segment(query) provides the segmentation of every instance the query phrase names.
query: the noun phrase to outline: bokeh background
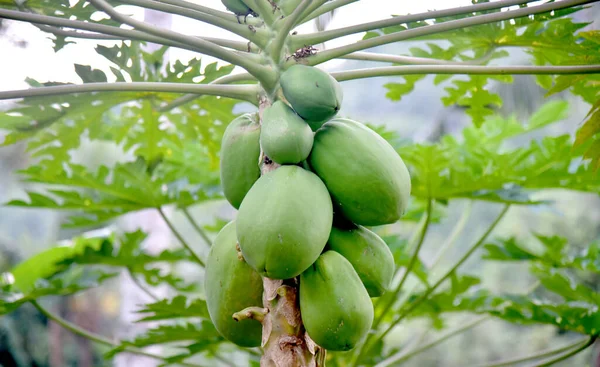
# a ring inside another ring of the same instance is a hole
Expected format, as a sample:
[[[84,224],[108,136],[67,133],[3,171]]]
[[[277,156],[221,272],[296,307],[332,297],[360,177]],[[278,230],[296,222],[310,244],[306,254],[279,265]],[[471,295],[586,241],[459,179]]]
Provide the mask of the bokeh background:
[[[387,99],[384,84],[399,80],[395,77],[344,82],[344,103],[341,115],[376,125],[382,124],[406,138],[421,142],[438,140],[443,134],[457,134],[471,121],[460,108],[444,107],[440,99],[444,91],[427,79],[418,83],[412,93],[397,101]],[[73,336],[45,318],[32,307],[24,306],[14,313],[0,318],[0,366],[156,366],[156,362],[139,357],[121,356],[112,361],[104,361],[101,356],[102,349],[81,338]],[[6,21],[0,22],[0,90],[27,88],[24,78],[31,77],[39,81],[81,82],[73,67],[74,62],[105,70],[110,79],[109,63],[94,51],[95,42],[80,40],[55,54],[48,36],[29,24]],[[408,362],[402,366],[447,367],[471,366],[493,360],[519,356],[571,342],[578,336],[560,332],[549,326],[519,326],[492,319]],[[531,243],[533,232],[567,237],[574,246],[582,247],[600,237],[600,199],[597,195],[558,191],[538,193],[538,197],[553,200],[553,204],[511,209],[493,235],[505,237],[513,236]],[[132,324],[137,305],[150,300],[140,293],[127,275],[123,276],[94,291],[68,298],[51,300],[51,308],[64,317],[88,329],[104,335],[126,338],[135,336],[147,326]],[[60,225],[66,213],[0,206],[0,272],[8,270],[19,261],[78,234],[76,230],[63,230]],[[355,3],[342,9],[326,20],[328,29],[385,18],[392,14],[413,13],[470,4],[465,0],[424,0],[418,1],[370,0]],[[482,262],[477,254],[464,266],[463,271],[482,277],[484,286],[494,291],[521,292],[534,282],[525,266]],[[545,101],[544,91],[536,85],[534,77],[520,76],[511,84],[499,84],[491,86],[505,101],[497,113],[506,116],[513,115],[523,122]],[[0,202],[23,197],[26,184],[19,181],[18,170],[27,166],[29,158],[22,144],[0,148]],[[452,249],[444,256],[440,270],[452,264],[480,234],[494,217],[498,209],[495,204],[475,203],[464,231]],[[167,227],[153,211],[123,217],[112,225],[123,229],[142,228],[151,233],[145,247],[158,250],[175,243]],[[469,204],[465,201],[456,200],[450,203],[441,222],[432,225],[421,258],[428,263]],[[237,39],[213,26],[201,25],[180,17],[146,13],[135,8],[121,7],[134,15],[180,32]],[[590,107],[567,93],[552,96],[570,103],[569,118],[527,136],[514,144],[525,144],[527,140],[550,134],[574,133]],[[93,167],[127,159],[120,148],[107,143],[88,142],[72,153],[73,160]],[[419,342],[436,335],[427,321],[413,321],[389,337],[397,343]],[[214,217],[233,218],[234,212],[223,200],[193,207],[191,212],[202,223],[212,223]],[[323,67],[329,71],[367,67],[372,63],[352,60],[339,60],[326,63]],[[583,353],[558,366],[591,366],[597,349]],[[193,229],[178,213],[171,213],[175,223],[189,241],[199,241]],[[371,50],[393,54],[405,54],[418,43],[406,42]],[[596,4],[588,9],[572,16],[578,21],[600,20],[600,5]],[[528,54],[510,49],[511,56],[496,63],[528,64]],[[167,55],[171,61],[196,57],[190,51],[172,50]],[[319,46],[330,47],[360,39],[361,33]],[[396,228],[407,237],[414,228],[410,223]],[[220,0],[197,1],[205,5],[223,9]],[[464,319],[458,314],[449,320],[449,325],[457,325]],[[316,25],[310,22],[299,31],[314,31]],[[9,107],[12,101],[0,101],[0,109]],[[201,279],[202,275],[189,271],[188,277]],[[589,279],[598,290],[599,279]],[[156,293],[167,295],[165,290],[155,289]],[[205,65],[215,60],[206,57]],[[587,28],[599,29],[597,23]],[[249,108],[241,103],[240,111]]]

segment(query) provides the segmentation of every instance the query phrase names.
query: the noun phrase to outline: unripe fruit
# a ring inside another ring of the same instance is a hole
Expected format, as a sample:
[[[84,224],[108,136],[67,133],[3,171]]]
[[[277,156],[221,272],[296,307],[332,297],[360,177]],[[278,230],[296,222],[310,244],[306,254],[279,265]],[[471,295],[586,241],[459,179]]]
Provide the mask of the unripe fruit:
[[[227,127],[222,138],[220,157],[220,172],[222,188],[225,196],[231,205],[237,209],[248,191],[260,176],[259,158],[260,152],[260,125],[254,120],[256,115],[250,114],[245,114],[233,120]]]
[[[251,9],[241,0],[222,0],[222,2],[228,10],[229,10],[237,15],[247,15],[251,13],[252,13],[252,9]]]
[[[354,348],[359,342],[365,338],[372,325],[374,314],[373,306],[368,294],[359,277],[348,260],[338,253],[333,251],[327,251],[320,256],[317,261],[300,275],[300,306],[303,323],[310,337],[320,346],[328,350],[337,351],[346,351]]]
[[[283,166],[262,176],[249,191],[240,207],[237,219],[237,235],[241,250],[246,261],[263,276],[276,279],[288,279],[297,276],[311,265],[319,256],[324,248],[330,233],[332,222],[332,206],[330,197],[325,186],[316,175],[297,166]]]
[[[248,307],[261,306],[262,302],[263,283],[261,276],[243,260],[238,258],[236,247],[237,241],[235,227],[235,222],[229,222],[218,234],[211,249],[206,263],[205,284],[206,301],[210,317],[218,332],[225,338],[238,345],[245,347],[253,347],[260,346],[261,342],[262,325],[257,320],[247,319],[237,321],[233,319],[232,314]]]
[[[311,168],[325,183],[342,215],[354,223],[369,226],[388,224],[397,221],[403,214],[408,204],[411,187],[409,172],[401,158],[391,145],[375,132],[364,125],[348,119],[336,118],[325,123],[315,134],[313,147],[308,160]]]
[[[260,136],[260,143],[265,154],[273,161],[280,164],[296,164],[306,159],[310,153],[313,143],[313,133],[309,125],[288,106],[283,102],[277,100],[274,104],[264,110]]]
[[[394,257],[386,243],[375,233],[362,226],[352,226],[349,228],[339,228],[333,227],[326,248],[332,250],[341,254],[350,262],[357,273],[368,292],[370,297],[379,297],[387,290],[393,278],[395,267]]]
[[[287,69],[280,77],[280,84],[284,95],[293,108],[303,119],[307,121],[313,130],[316,130],[322,123],[331,118],[339,111],[343,98],[341,86],[331,75],[315,67],[308,66],[299,64],[295,64]]]

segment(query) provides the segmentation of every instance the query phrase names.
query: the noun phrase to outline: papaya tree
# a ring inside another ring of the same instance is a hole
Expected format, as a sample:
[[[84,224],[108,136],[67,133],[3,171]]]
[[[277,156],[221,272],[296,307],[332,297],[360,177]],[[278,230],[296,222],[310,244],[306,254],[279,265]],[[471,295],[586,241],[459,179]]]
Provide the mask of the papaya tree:
[[[591,0],[529,1],[475,1],[460,7],[404,15],[338,28],[300,34],[295,28],[349,6],[357,0],[223,0],[220,10],[185,0],[0,0],[0,19],[31,23],[53,38],[55,52],[80,39],[97,41],[96,52],[110,62],[113,76],[87,65],[73,65],[82,84],[27,79],[30,89],[0,91],[0,99],[16,101],[0,115],[3,145],[25,144],[32,161],[18,174],[28,184],[27,198],[11,200],[4,205],[67,211],[63,227],[84,229],[65,246],[53,247],[22,262],[3,275],[0,311],[5,315],[27,304],[75,334],[107,347],[105,359],[123,353],[146,355],[166,365],[357,366],[396,366],[492,318],[523,325],[546,325],[581,336],[569,344],[527,356],[516,355],[488,366],[524,365],[551,366],[589,348],[600,335],[600,241],[578,247],[558,235],[533,234],[535,245],[514,237],[491,237],[497,226],[518,208],[551,205],[537,194],[556,189],[600,195],[600,33],[593,23],[575,21],[577,15],[594,10]],[[431,82],[444,88],[443,105],[461,107],[471,121],[461,132],[428,142],[409,141],[381,124],[359,122],[344,114],[344,82],[383,77],[399,78],[385,86],[389,100],[398,101],[421,84]],[[122,271],[128,271],[155,301],[139,307],[140,321],[165,321],[134,339],[116,341],[66,321],[43,304],[43,297],[74,295],[102,284]],[[581,125],[571,127],[574,134],[552,135],[546,128],[569,116],[568,102],[551,98],[524,122],[497,112],[503,100],[491,87],[494,82],[511,83],[515,75],[532,75],[548,97],[567,93],[583,100],[589,111]],[[447,206],[458,201],[489,203],[495,215],[447,270],[436,267],[463,232],[471,210],[469,204],[430,262],[422,252],[430,228],[447,219]],[[527,265],[534,283],[519,292],[505,293],[483,288],[480,279],[462,271],[466,262],[476,254],[486,262],[516,262]],[[142,248],[145,232],[121,232],[112,224],[123,214],[152,209],[160,214],[182,246],[153,255]],[[218,38],[160,28],[127,14],[129,8],[157,10],[218,27],[236,37]],[[83,139],[112,142],[133,158],[92,169],[72,158]],[[390,336],[417,319],[429,320],[435,328],[448,328],[436,338],[413,345]],[[214,215],[214,222],[199,224],[191,209],[218,200],[237,210],[232,219]],[[384,66],[328,72],[320,65],[334,59],[361,60]],[[173,206],[195,231],[196,239],[185,238],[165,210]],[[419,44],[404,55],[363,51],[409,41]],[[199,57],[165,64],[162,56],[170,47],[195,52]],[[508,49],[522,49],[530,56],[528,65],[507,65]],[[459,313],[472,316],[453,329],[444,324],[445,316]],[[167,284],[173,296],[164,300],[152,295],[151,287]],[[158,355],[145,350],[145,346],[176,344],[179,348]],[[327,42],[358,33],[361,40],[332,48]],[[185,277],[181,265],[196,267],[200,277]],[[519,145],[512,142],[543,131],[542,136]],[[203,65],[201,55],[218,59],[222,62]],[[162,45],[156,52],[143,49],[146,44]]]

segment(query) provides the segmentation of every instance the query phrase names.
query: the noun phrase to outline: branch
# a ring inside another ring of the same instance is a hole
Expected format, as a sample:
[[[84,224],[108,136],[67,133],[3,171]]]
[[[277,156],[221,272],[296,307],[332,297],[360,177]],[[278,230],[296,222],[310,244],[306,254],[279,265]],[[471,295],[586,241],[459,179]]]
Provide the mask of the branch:
[[[98,9],[108,14],[111,18],[150,34],[169,39],[176,42],[184,43],[188,43],[196,48],[203,53],[242,67],[260,80],[268,84],[274,82],[272,72],[265,67],[248,59],[246,56],[230,51],[210,42],[166,29],[154,26],[145,22],[136,20],[118,12],[105,0],[90,0],[91,3]]]
[[[506,204],[496,218],[481,237],[453,267],[432,286],[430,287],[419,297],[415,301],[399,314],[397,318],[393,320],[386,330],[371,343],[365,342],[357,357],[354,360],[354,365],[359,362],[365,351],[369,351],[370,348],[385,337],[393,328],[418,306],[423,302],[446,280],[473,254],[473,252],[479,248],[501,220],[507,212],[511,205]]]
[[[114,348],[120,345],[100,335],[87,331],[72,323],[51,312],[39,304],[36,300],[32,300],[31,303],[37,310],[49,319],[55,322],[67,330],[77,335],[90,340],[99,344],[102,344]],[[168,362],[168,358],[143,351],[136,348],[126,346],[123,350],[128,353],[141,355],[163,361]],[[192,367],[202,367],[199,365],[182,362],[177,362],[183,366]]]
[[[490,59],[493,53],[491,52],[486,53],[483,57],[477,59],[466,61],[460,61],[442,60],[438,59],[417,57],[397,55],[385,54],[366,52],[356,52],[340,57],[340,59],[361,60],[365,61],[384,62],[412,65],[476,65],[485,63]]]
[[[538,1],[534,0],[525,1],[521,0],[507,0],[503,1],[499,1],[459,7],[409,15],[393,17],[388,19],[361,24],[310,34],[298,35],[294,41],[301,45],[308,44],[319,44],[337,38],[366,31],[401,25],[403,24],[431,19],[448,17],[496,9]]]
[[[316,65],[324,62],[353,52],[375,47],[396,42],[468,27],[523,17],[535,14],[543,13],[589,3],[597,1],[598,0],[563,0],[565,1],[547,3],[539,6],[522,8],[504,12],[474,16],[469,18],[444,22],[431,25],[403,31],[359,41],[351,44],[320,52],[316,55],[308,57],[305,59],[311,65]],[[321,35],[327,32],[323,32],[315,35],[314,39],[305,39],[299,38],[294,41],[294,45],[314,44],[323,42]],[[504,4],[504,2],[491,2],[486,4]]]
[[[319,8],[314,11],[305,18],[303,20],[301,24],[308,22],[324,14],[349,4],[359,1],[360,0],[335,0],[327,3],[323,5]]]
[[[124,82],[106,83],[102,82],[100,83],[89,83],[73,85],[66,85],[52,86],[0,92],[0,100],[8,99],[32,97],[69,94],[73,93],[96,92],[104,92],[108,91],[117,92],[126,92],[130,91],[151,92],[184,93],[193,93],[197,95],[208,95],[219,96],[243,100],[257,104],[257,99],[258,87],[253,85],[220,85],[185,83],[145,82]]]
[[[553,356],[557,354],[565,352],[582,345],[586,343],[590,339],[587,337],[585,337],[567,345],[553,349],[549,349],[544,351],[513,359],[508,359],[500,361],[493,362],[486,364],[479,365],[476,367],[498,367],[513,366],[517,364],[547,357]]]
[[[435,65],[413,66],[398,66],[358,69],[331,73],[331,75],[339,81],[345,81],[358,79],[388,76],[398,76],[420,74],[453,74],[476,75],[555,75],[578,74],[596,74],[600,73],[600,64],[596,65],[558,66],[482,66],[460,65]]]
[[[491,319],[491,316],[486,315],[475,319],[469,323],[463,325],[451,330],[434,340],[416,349],[406,352],[400,352],[393,355],[376,364],[375,367],[386,367],[392,365],[400,365],[400,363],[405,361],[429,349],[434,347],[452,337],[462,333],[476,326],[485,321]]]
[[[550,359],[541,363],[538,362],[534,365],[529,366],[531,367],[546,367],[551,366],[559,362],[567,359],[577,354],[591,346],[595,341],[598,337],[597,335],[595,336],[590,336],[587,342],[581,346],[572,351],[566,353],[555,358]]]
[[[184,8],[194,10],[215,16],[231,22],[239,23],[238,18],[234,15],[230,13],[221,11],[208,7],[182,0],[160,0],[160,2],[181,7]],[[251,18],[249,17],[244,20],[245,24],[256,26],[261,26],[264,22],[258,18]]]
[[[300,20],[302,14],[308,7],[311,3],[311,0],[303,0],[291,14],[285,18],[284,22],[281,27],[282,28],[277,29],[277,37],[273,40],[269,51],[273,62],[277,64],[281,59],[285,42],[288,38],[290,32],[296,23],[296,22]]]
[[[165,112],[182,105],[192,101],[200,97],[198,94],[187,94],[187,95],[180,97],[169,103],[157,108],[157,111],[161,112]],[[241,81],[255,80],[250,74],[246,73],[241,73],[239,74],[229,75],[216,79],[208,85],[215,84],[226,84]],[[250,103],[256,104],[258,100],[254,100]],[[257,92],[258,94],[258,87]]]
[[[254,28],[254,31],[247,26],[229,21],[216,16],[211,15],[191,9],[188,9],[177,6],[162,3],[157,1],[145,0],[118,0],[120,3],[127,4],[182,16],[194,19],[213,25],[231,32],[264,47],[268,36],[264,29],[258,29]]]
[[[419,239],[411,258],[410,259],[405,271],[398,285],[392,293],[388,296],[389,300],[371,327],[375,330],[385,316],[385,315],[394,304],[398,295],[402,289],[404,284],[412,270],[417,259],[427,233],[431,221],[433,200],[429,198],[427,205],[425,222],[419,234]]]
[[[198,256],[175,227],[171,221],[167,217],[161,207],[157,208],[160,215],[165,222],[178,240],[182,245],[192,256],[200,266],[204,268],[205,264],[203,260]]]
[[[202,238],[208,247],[211,247],[212,242],[205,232],[194,219],[188,209],[184,207],[182,210],[185,216],[196,231]]]
[[[197,48],[187,44],[174,41],[159,37],[135,30],[128,30],[117,27],[94,23],[65,19],[57,17],[28,13],[20,11],[9,10],[0,8],[0,18],[9,19],[17,21],[23,21],[39,25],[49,25],[55,27],[64,27],[85,30],[98,33],[84,33],[60,29],[60,33],[67,32],[70,37],[98,39],[131,40],[136,40],[171,46],[198,52]],[[248,47],[246,43],[208,37],[204,40],[220,45],[240,50],[247,50]],[[60,28],[53,29],[48,32],[55,33]]]
[[[313,0],[311,5],[303,10],[301,15],[300,16],[295,22],[294,26],[303,23],[303,19],[307,18],[310,15],[318,10],[322,6],[330,0]]]

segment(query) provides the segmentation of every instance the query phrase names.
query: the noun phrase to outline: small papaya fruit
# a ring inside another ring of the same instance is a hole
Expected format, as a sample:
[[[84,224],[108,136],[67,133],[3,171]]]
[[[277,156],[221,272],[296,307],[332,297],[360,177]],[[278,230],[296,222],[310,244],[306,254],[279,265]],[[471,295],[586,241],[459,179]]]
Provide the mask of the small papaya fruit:
[[[313,133],[309,125],[287,105],[281,101],[277,101],[264,110],[260,135],[260,143],[265,154],[273,161],[280,164],[296,164],[306,159],[311,151],[313,143]]]
[[[247,6],[242,0],[221,0],[221,1],[226,8],[230,11],[237,15],[247,15],[253,13],[252,9]]]
[[[316,175],[298,166],[287,165],[263,175],[252,187],[241,204],[236,221],[238,241],[243,255],[247,262],[262,275],[274,279],[288,279],[297,276],[311,265],[319,256],[326,244],[332,226],[332,203],[326,187]]]
[[[294,64],[283,72],[280,78],[280,84],[285,97],[295,111],[315,130],[325,121],[333,117],[339,111],[343,99],[343,95],[341,87],[337,81],[328,73],[315,67],[298,64]]]
[[[232,206],[238,209],[245,195],[255,182],[260,176],[259,158],[260,152],[260,125],[255,119],[255,115],[251,114],[243,114],[235,119],[227,126],[222,139],[220,155],[220,174],[223,191],[226,198]]]
[[[359,342],[365,338],[372,325],[374,314],[373,305],[368,293],[356,272],[348,260],[335,251],[326,251],[300,276],[299,301],[302,320],[309,335],[316,344],[328,350],[337,351],[345,351],[353,349]]]
[[[387,290],[393,278],[395,267],[394,257],[386,243],[375,233],[362,226],[354,226],[350,228],[332,228],[326,249],[332,250],[341,254],[351,263],[371,297],[379,297]]]
[[[326,122],[315,134],[313,147],[308,160],[311,168],[324,182],[341,212],[343,216],[354,223],[369,226],[388,224],[397,221],[405,212],[410,196],[411,185],[409,172],[403,161],[394,148],[375,132],[362,124],[348,119],[336,118]]]
[[[205,289],[206,299],[209,315],[218,332],[224,337],[235,344],[245,347],[255,347],[261,345],[262,326],[260,322],[252,319],[246,319],[238,321],[233,320],[233,314],[248,307],[262,306],[263,285],[261,276],[242,259],[238,258],[236,247],[237,241],[234,220],[223,227],[217,236],[207,258],[205,274]]]

